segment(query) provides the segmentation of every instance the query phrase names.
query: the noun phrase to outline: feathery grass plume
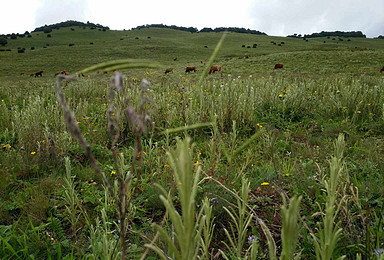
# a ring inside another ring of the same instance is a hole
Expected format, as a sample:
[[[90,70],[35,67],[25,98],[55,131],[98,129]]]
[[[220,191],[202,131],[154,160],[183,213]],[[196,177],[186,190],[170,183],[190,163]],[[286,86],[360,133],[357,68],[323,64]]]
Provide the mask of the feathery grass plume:
[[[343,153],[345,146],[344,135],[340,134],[337,139],[334,145],[335,147],[335,155],[330,158],[330,177],[324,176],[322,180],[325,190],[326,196],[325,213],[322,219],[322,223],[318,223],[318,230],[317,234],[311,234],[314,240],[315,250],[317,260],[328,260],[333,258],[333,254],[342,233],[342,228],[340,228],[340,222],[335,221],[341,206],[344,201],[344,197],[337,203],[338,192],[340,188],[340,179],[344,173],[344,168]],[[346,257],[341,255],[338,259],[343,259]]]
[[[122,249],[121,259],[125,259],[127,248],[126,240],[127,226],[126,219],[126,215],[129,205],[127,202],[127,196],[130,183],[132,176],[132,172],[128,172],[125,176],[122,172],[124,161],[123,154],[119,155],[116,145],[120,135],[119,118],[120,111],[115,111],[114,99],[115,97],[115,91],[120,91],[124,93],[123,78],[119,71],[116,71],[114,75],[111,78],[109,93],[109,101],[110,103],[107,115],[108,121],[108,125],[109,133],[111,140],[111,150],[115,166],[117,179],[119,186],[119,203],[118,203],[120,223],[120,238]]]
[[[299,207],[302,197],[295,197],[291,198],[289,206],[287,208],[287,203],[286,199],[284,195],[282,195],[283,202],[283,206],[281,207],[282,223],[281,239],[282,241],[282,251],[280,256],[280,260],[285,260],[300,259],[300,254],[294,256],[296,248],[298,241],[300,229],[300,226],[298,222],[299,211]]]
[[[177,189],[177,193],[179,197],[181,210],[181,215],[175,208],[171,195],[160,185],[156,185],[161,193],[160,198],[167,210],[174,229],[174,234],[170,234],[163,228],[156,224],[152,224],[159,232],[161,237],[165,240],[168,245],[170,252],[166,253],[158,247],[150,244],[144,245],[155,251],[161,259],[168,259],[171,255],[175,260],[196,259],[200,250],[201,234],[203,226],[201,222],[202,217],[206,217],[202,212],[198,215],[198,219],[196,219],[195,201],[201,169],[199,165],[194,172],[193,163],[193,148],[190,144],[191,139],[189,137],[184,140],[177,139],[176,149],[167,153],[171,167],[172,167]]]
[[[127,230],[126,219],[126,214],[130,201],[127,197],[129,186],[134,172],[137,176],[138,180],[135,186],[136,190],[141,174],[141,167],[143,159],[143,151],[141,141],[141,137],[146,130],[146,122],[150,120],[149,116],[145,114],[144,107],[145,102],[154,102],[144,95],[150,82],[143,80],[142,86],[140,108],[140,112],[136,113],[135,108],[128,106],[131,104],[127,96],[124,104],[129,107],[124,111],[127,120],[131,128],[135,135],[135,146],[131,171],[124,175],[122,172],[124,161],[123,156],[118,154],[116,144],[120,135],[120,128],[118,123],[119,119],[119,111],[115,111],[114,99],[116,90],[124,93],[123,79],[119,71],[116,71],[111,80],[109,95],[110,106],[107,114],[108,120],[108,127],[112,145],[111,149],[116,170],[119,187],[119,201],[118,205],[119,209],[120,225],[120,237],[122,250],[121,259],[125,260],[127,249],[126,235]],[[61,90],[61,79],[73,80],[73,78],[63,75],[59,75],[57,79],[57,85],[56,90],[58,99],[64,112],[65,123],[72,136],[83,146],[85,153],[89,159],[92,166],[98,175],[102,178],[107,190],[113,197],[118,196],[114,190],[105,175],[102,171],[93,154],[90,146],[84,137],[78,125],[73,112],[70,109]],[[105,64],[103,68],[108,68]]]
[[[161,68],[160,64],[144,60],[128,59],[125,59],[121,60],[117,60],[101,63],[84,69],[77,72],[75,74],[79,75],[99,70],[103,70],[105,72],[113,71],[122,69],[126,69],[147,68]]]
[[[62,108],[64,113],[64,120],[68,130],[71,134],[82,146],[85,151],[85,153],[89,160],[93,168],[96,172],[102,179],[108,190],[112,194],[114,194],[110,184],[108,180],[102,171],[93,154],[90,146],[84,137],[81,131],[74,114],[67,103],[64,95],[61,89],[61,80],[65,79],[71,81],[77,80],[75,78],[61,74],[57,76],[57,80],[56,91],[58,101]]]
[[[127,107],[124,111],[125,116],[135,137],[135,142],[133,158],[130,172],[123,174],[122,171],[124,164],[124,159],[122,153],[119,156],[116,145],[120,135],[119,119],[120,111],[115,111],[115,107],[114,103],[115,97],[115,92],[120,92],[125,95],[125,88],[123,84],[123,78],[120,72],[117,70],[111,80],[109,95],[110,106],[108,112],[108,124],[109,132],[112,142],[111,149],[115,166],[117,179],[119,184],[119,204],[118,202],[120,221],[120,237],[122,248],[122,259],[125,259],[127,250],[127,246],[125,234],[127,233],[126,216],[132,196],[139,184],[141,176],[141,169],[143,161],[143,150],[141,138],[147,129],[146,124],[150,119],[149,115],[145,113],[144,106],[146,102],[155,103],[148,97],[145,94],[150,84],[147,80],[143,79],[141,86],[141,95],[139,112],[137,113],[131,104],[128,96],[124,96],[126,97],[123,105]],[[131,195],[127,200],[127,196],[133,174],[138,177],[135,186],[131,192],[129,192]]]
[[[253,213],[249,213],[247,204],[250,184],[246,178],[242,178],[242,186],[240,192],[240,198],[242,199],[237,199],[237,210],[231,208],[229,209],[225,207],[224,208],[234,223],[229,223],[230,227],[230,231],[224,228],[224,230],[229,241],[229,245],[224,242],[225,245],[230,252],[233,250],[235,251],[235,255],[237,259],[241,259],[243,256],[243,249],[245,245],[246,240],[249,226],[253,218]],[[252,242],[257,242],[257,238],[250,238],[250,245],[246,251],[246,253],[250,252],[251,247],[258,245]],[[228,259],[227,254],[221,250],[220,251],[224,258]],[[255,255],[254,251],[252,255]]]

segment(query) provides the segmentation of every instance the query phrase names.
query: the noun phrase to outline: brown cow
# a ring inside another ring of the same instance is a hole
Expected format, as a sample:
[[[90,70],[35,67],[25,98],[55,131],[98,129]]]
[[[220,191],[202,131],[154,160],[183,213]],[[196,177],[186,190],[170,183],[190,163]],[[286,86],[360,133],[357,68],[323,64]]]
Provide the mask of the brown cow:
[[[247,59],[249,58],[249,55],[248,54],[244,54],[244,58]]]
[[[65,70],[61,71],[56,72],[54,76],[56,76],[60,74],[65,75],[69,75],[69,73]]]
[[[186,69],[185,73],[186,72],[187,73],[192,72],[190,71],[196,72],[196,67],[194,66],[187,66]]]
[[[165,74],[171,73],[173,71],[173,67],[169,67],[171,68],[167,68],[165,71]]]
[[[274,69],[278,69],[283,68],[284,64],[282,63],[277,63],[276,65],[275,63]]]
[[[35,73],[31,73],[30,75],[31,77],[35,76]]]
[[[22,75],[22,76],[26,74],[26,72],[21,72],[20,75]]]
[[[380,72],[383,72],[384,70],[384,65],[383,68],[381,68]]]
[[[216,72],[216,71],[221,72],[221,68],[222,69],[220,65],[212,65],[210,68],[210,69],[208,73],[209,74]]]

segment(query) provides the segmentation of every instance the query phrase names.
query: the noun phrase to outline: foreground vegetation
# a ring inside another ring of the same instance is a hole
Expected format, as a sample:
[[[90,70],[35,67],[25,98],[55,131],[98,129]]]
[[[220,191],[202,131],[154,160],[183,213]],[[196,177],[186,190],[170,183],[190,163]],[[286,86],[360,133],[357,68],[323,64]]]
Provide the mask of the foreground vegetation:
[[[95,31],[76,27],[51,32],[51,38],[42,33],[8,42],[12,52],[0,52],[0,56],[5,65],[0,72],[0,178],[0,255],[2,259],[121,259],[167,259],[214,259],[383,259],[384,237],[383,181],[384,78],[378,71],[384,58],[384,42],[379,39],[357,39],[340,41],[324,38],[311,39],[307,42],[301,39],[247,35],[229,33],[213,62],[223,65],[223,73],[201,77],[222,34],[212,33],[193,34],[166,29],[150,28],[132,31]],[[98,68],[86,72],[86,77],[76,77],[75,72],[97,63],[120,58],[142,59],[125,61],[135,69],[121,69],[122,74],[97,73]],[[53,74],[66,68],[78,80],[72,81],[64,76],[58,82]],[[44,69],[43,77],[31,77],[19,74],[25,71],[29,74]],[[198,70],[196,74],[184,74],[187,65],[195,65]],[[284,62],[285,69],[271,71],[276,62]],[[163,75],[166,67],[174,67],[172,74]],[[25,54],[13,51],[18,47],[26,47]],[[242,58],[246,51],[250,59]],[[157,68],[144,68],[147,64]]]

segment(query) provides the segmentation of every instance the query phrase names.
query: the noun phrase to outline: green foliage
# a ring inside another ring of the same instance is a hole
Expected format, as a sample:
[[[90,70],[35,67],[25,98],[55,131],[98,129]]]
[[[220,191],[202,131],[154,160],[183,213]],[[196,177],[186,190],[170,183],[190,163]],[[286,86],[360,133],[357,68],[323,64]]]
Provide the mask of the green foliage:
[[[296,248],[299,238],[300,226],[298,218],[299,212],[299,207],[302,197],[295,197],[291,198],[290,203],[288,208],[287,203],[285,198],[282,194],[283,202],[283,206],[281,207],[282,223],[282,229],[281,233],[282,241],[282,251],[280,257],[281,260],[300,259],[300,254],[295,256]]]
[[[251,260],[252,259],[256,259],[257,254],[258,242],[258,237],[254,235],[249,236],[248,239],[249,244],[247,248],[245,244],[247,239],[248,229],[250,228],[252,219],[254,218],[253,214],[249,212],[247,203],[248,199],[249,189],[250,184],[247,179],[243,178],[242,183],[241,189],[239,192],[239,198],[237,198],[237,209],[224,207],[232,222],[228,224],[230,228],[229,230],[225,229],[224,230],[228,240],[229,240],[229,244],[225,243],[225,245],[229,252],[234,252],[234,256],[237,259],[248,259],[249,256]],[[225,259],[229,259],[229,257],[224,251],[220,251]],[[243,254],[244,248],[245,246],[245,254]]]
[[[199,253],[200,248],[202,227],[201,220],[205,225],[205,232],[213,231],[205,221],[208,216],[200,214],[196,220],[195,201],[197,191],[201,168],[197,167],[196,171],[193,170],[193,165],[192,154],[193,148],[190,144],[190,138],[184,140],[178,140],[176,149],[168,153],[169,162],[173,170],[177,193],[180,200],[181,214],[176,210],[170,193],[165,191],[165,189],[159,185],[157,185],[161,193],[160,198],[167,210],[174,229],[174,234],[167,233],[163,228],[156,224],[153,225],[159,232],[168,245],[170,252],[164,252],[159,248],[148,244],[145,245],[153,250],[163,259],[167,259],[167,254],[175,259],[196,259]],[[204,242],[208,242],[211,235],[206,233]],[[210,245],[204,244],[205,251]],[[205,213],[209,213],[209,209],[205,209]],[[176,237],[175,241],[170,237]],[[208,206],[206,204],[204,208]]]
[[[327,196],[324,212],[324,216],[322,218],[322,223],[319,223],[318,231],[317,235],[313,234],[316,255],[316,259],[328,260],[333,259],[333,255],[339,240],[342,234],[342,228],[340,228],[340,222],[337,221],[336,218],[341,206],[344,201],[344,197],[337,203],[337,198],[342,185],[341,182],[344,172],[344,167],[343,155],[345,147],[344,135],[339,135],[338,139],[335,142],[335,147],[334,156],[331,157],[330,164],[330,177],[324,176],[322,180]],[[346,256],[341,256],[336,259],[344,259]]]
[[[6,38],[4,37],[0,37],[0,45],[2,46],[6,46],[8,42]]]
[[[383,171],[384,82],[380,70],[384,56],[384,41],[355,37],[352,41],[326,40],[314,37],[308,42],[299,39],[234,33],[193,33],[163,28],[143,28],[139,30],[118,31],[60,27],[52,32],[52,41],[41,32],[31,32],[31,38],[14,35],[15,40],[8,40],[7,49],[0,52],[0,60],[7,65],[0,72],[0,186],[1,259],[26,258],[30,255],[40,259],[122,258],[121,234],[126,234],[127,256],[135,260],[145,254],[145,243],[161,249],[164,255],[173,257],[171,247],[164,238],[167,233],[178,252],[184,235],[178,239],[172,218],[165,218],[164,199],[176,212],[173,219],[186,217],[181,208],[181,197],[166,153],[177,143],[178,136],[190,136],[195,144],[190,152],[188,165],[193,169],[201,168],[195,197],[188,202],[194,206],[194,234],[199,233],[190,249],[201,258],[212,259],[220,250],[229,258],[276,259],[281,254],[312,260],[315,253],[353,259],[358,256],[369,259],[376,257],[375,250],[383,248]],[[110,185],[110,191],[101,177],[96,174],[86,154],[67,131],[52,87],[55,83],[54,73],[66,69],[78,80],[60,85],[79,129],[88,143],[98,165]],[[303,196],[300,207],[303,224],[297,244],[281,243],[287,234],[297,238],[297,233],[286,231],[286,224],[298,216],[290,212],[288,220],[283,216],[292,209],[281,200],[282,191],[288,197]],[[345,137],[345,149],[335,148],[336,156],[345,158],[336,189],[334,185],[338,162],[329,161],[333,141],[342,132]],[[127,99],[137,115],[142,116],[148,131],[137,138],[135,132],[141,125],[124,120]],[[124,83],[125,91],[109,90],[111,74],[97,73],[120,68],[124,76],[118,79],[115,74],[111,80]],[[246,214],[237,207],[244,177],[249,180]],[[245,220],[253,213],[257,222],[246,229],[243,221],[240,244],[236,226],[242,213]],[[119,208],[120,197],[115,194],[126,195],[126,219],[121,222]],[[222,65],[222,73],[206,75],[210,64]],[[128,188],[120,194],[118,171],[124,181],[130,176]],[[153,222],[163,227],[164,233],[159,240],[152,226]],[[197,66],[197,74],[184,74],[187,65]],[[140,83],[143,78],[150,80],[145,97]],[[145,256],[155,260],[160,256],[150,249]],[[247,48],[248,59],[244,59],[244,45],[252,46],[257,41],[257,48]],[[272,70],[274,63],[285,63],[284,70]],[[164,186],[161,201],[154,183]],[[133,167],[142,159],[140,178]],[[27,76],[44,69],[43,78]],[[17,47],[36,50],[17,54]],[[173,73],[164,75],[164,68],[173,66]],[[135,144],[141,144],[141,152],[136,152]],[[70,159],[71,165],[66,167],[65,156]],[[278,48],[270,42],[285,43]],[[125,224],[125,233],[120,231],[121,223]],[[282,205],[287,211],[280,216]],[[318,244],[318,250],[313,247],[314,239]],[[230,241],[224,229],[228,232],[235,246]],[[113,101],[108,97],[112,91],[114,95]],[[336,204],[331,208],[330,197]],[[188,173],[196,177],[194,169]],[[336,198],[330,195],[336,190]],[[323,245],[332,243],[332,248]]]

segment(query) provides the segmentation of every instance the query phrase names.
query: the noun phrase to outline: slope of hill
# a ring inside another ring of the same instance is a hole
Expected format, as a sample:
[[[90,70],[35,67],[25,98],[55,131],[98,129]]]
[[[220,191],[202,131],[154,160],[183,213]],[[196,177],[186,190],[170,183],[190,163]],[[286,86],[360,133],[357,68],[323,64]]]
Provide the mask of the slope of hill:
[[[13,76],[22,71],[44,70],[50,73],[59,70],[65,69],[72,72],[96,63],[117,59],[129,58],[153,60],[159,62],[165,66],[173,66],[181,71],[186,65],[199,65],[201,60],[207,60],[221,36],[221,33],[192,33],[169,29],[157,28],[144,28],[140,30],[124,31],[102,31],[79,27],[55,29],[50,33],[36,32],[31,33],[32,37],[18,38],[14,40],[8,40],[8,46],[0,48],[0,55],[3,65],[0,69],[0,77]],[[343,72],[358,73],[367,73],[377,70],[384,58],[384,41],[377,39],[354,38],[349,41],[342,41],[323,38],[316,38],[307,40],[285,37],[278,37],[233,33],[229,33],[218,55],[216,62],[225,64],[225,71],[229,73],[263,73],[270,70],[274,62],[284,62],[288,71],[298,71],[313,73],[339,73]],[[249,60],[242,59],[245,52],[250,56]],[[26,48],[24,53],[18,53],[18,49]],[[329,63],[331,67],[321,66],[325,63]],[[362,67],[353,66],[357,61]],[[8,49],[12,51],[3,51]]]

